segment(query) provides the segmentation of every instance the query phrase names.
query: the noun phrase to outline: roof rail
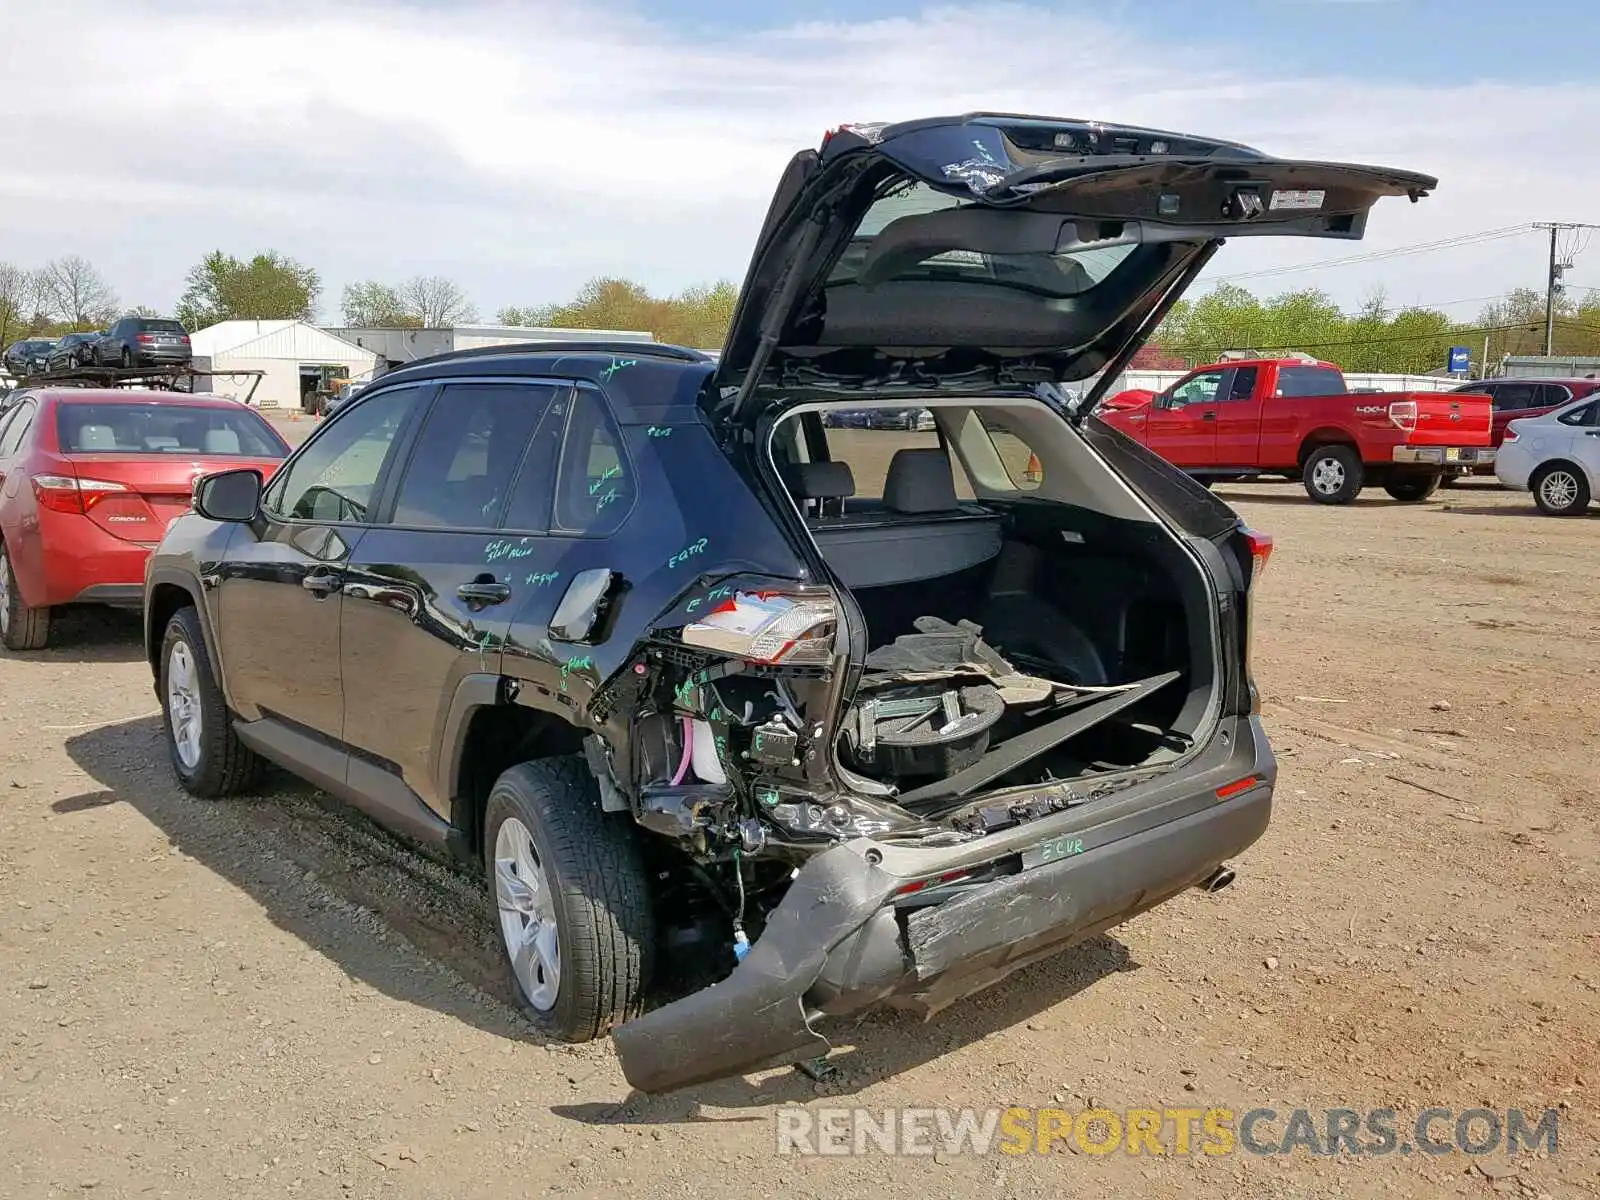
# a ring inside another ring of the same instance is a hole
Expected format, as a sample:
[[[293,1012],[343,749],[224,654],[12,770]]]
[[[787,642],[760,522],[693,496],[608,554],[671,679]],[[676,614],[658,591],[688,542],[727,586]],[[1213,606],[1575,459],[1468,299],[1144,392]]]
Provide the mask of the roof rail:
[[[449,351],[409,361],[392,368],[396,372],[420,365],[507,354],[553,353],[568,354],[575,353],[628,354],[690,362],[713,362],[711,358],[700,351],[665,343],[616,341],[533,341]]]

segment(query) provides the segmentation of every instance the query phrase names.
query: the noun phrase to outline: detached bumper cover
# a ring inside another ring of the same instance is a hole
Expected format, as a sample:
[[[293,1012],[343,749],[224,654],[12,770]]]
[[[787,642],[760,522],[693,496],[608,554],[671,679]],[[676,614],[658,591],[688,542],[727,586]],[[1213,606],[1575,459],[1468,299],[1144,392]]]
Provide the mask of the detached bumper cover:
[[[1489,447],[1396,446],[1393,451],[1393,461],[1397,463],[1434,465],[1443,466],[1449,465],[1488,466],[1496,460],[1496,449]]]
[[[1012,971],[1127,920],[1202,880],[1215,866],[1256,842],[1269,823],[1275,766],[1257,723],[1250,722],[1250,739],[1219,768],[1161,783],[1147,805],[1128,810],[1114,797],[1034,823],[1033,843],[1058,838],[1064,817],[1084,831],[1081,851],[955,894],[944,903],[898,914],[890,902],[908,876],[885,869],[905,856],[903,848],[886,849],[882,864],[870,861],[866,842],[847,843],[825,851],[803,867],[747,956],[725,980],[616,1028],[612,1034],[626,1079],[641,1092],[658,1093],[823,1054],[831,1045],[812,1025],[812,1016],[852,1013],[886,1000],[934,1011],[995,982]],[[1219,779],[1242,763],[1253,763],[1260,782],[1221,801],[1213,794]],[[936,870],[949,851],[927,851],[924,856]]]

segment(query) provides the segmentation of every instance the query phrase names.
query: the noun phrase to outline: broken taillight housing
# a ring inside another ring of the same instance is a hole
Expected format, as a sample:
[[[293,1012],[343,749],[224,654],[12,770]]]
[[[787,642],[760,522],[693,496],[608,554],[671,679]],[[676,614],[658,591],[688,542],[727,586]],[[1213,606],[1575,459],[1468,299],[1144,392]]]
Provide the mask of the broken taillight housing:
[[[1267,567],[1274,545],[1272,536],[1261,532],[1247,528],[1242,531],[1251,554],[1252,568],[1249,584],[1253,587]]]
[[[837,606],[832,595],[816,593],[739,592],[682,630],[683,644],[760,663],[805,666],[830,664],[834,655],[833,645],[838,622]]]
[[[1244,610],[1243,651],[1244,679],[1249,693],[1251,713],[1258,713],[1260,706],[1259,693],[1254,683],[1252,661],[1253,639],[1253,618],[1250,595],[1265,569],[1270,559],[1274,543],[1270,535],[1242,526],[1240,532],[1244,539],[1251,557],[1251,570],[1246,585],[1246,596],[1242,602]]]
[[[1388,415],[1391,422],[1398,428],[1407,433],[1414,432],[1417,426],[1418,410],[1417,402],[1410,400],[1391,402],[1388,407]]]

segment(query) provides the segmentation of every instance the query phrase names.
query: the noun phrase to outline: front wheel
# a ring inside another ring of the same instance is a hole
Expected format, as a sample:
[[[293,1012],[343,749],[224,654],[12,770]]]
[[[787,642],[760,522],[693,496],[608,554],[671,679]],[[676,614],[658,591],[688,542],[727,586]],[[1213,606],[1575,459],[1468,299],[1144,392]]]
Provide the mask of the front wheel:
[[[1321,504],[1340,505],[1352,502],[1363,488],[1364,468],[1359,455],[1353,447],[1341,443],[1315,448],[1308,457],[1303,468],[1302,479],[1305,489],[1312,500]]]
[[[23,600],[6,546],[0,542],[0,644],[11,651],[29,651],[43,649],[48,643],[51,613],[48,607],[29,607]]]
[[[1384,484],[1385,491],[1395,500],[1405,502],[1419,502],[1430,497],[1441,483],[1441,477],[1437,475],[1427,475],[1419,477],[1407,477],[1392,479]]]
[[[1543,514],[1553,516],[1572,516],[1581,514],[1586,510],[1591,498],[1589,486],[1581,470],[1567,463],[1555,463],[1540,467],[1530,480],[1530,488],[1537,507]]]
[[[246,791],[259,779],[263,763],[238,737],[208,654],[198,614],[193,607],[181,608],[168,623],[161,647],[159,692],[170,761],[181,785],[189,794],[204,798],[218,798]]]
[[[581,757],[563,757],[519,764],[499,776],[485,809],[483,854],[496,904],[513,991],[528,1014],[544,1032],[570,1042],[589,1041],[639,1013],[653,964],[654,928],[647,878],[627,819],[602,812],[595,780]]]

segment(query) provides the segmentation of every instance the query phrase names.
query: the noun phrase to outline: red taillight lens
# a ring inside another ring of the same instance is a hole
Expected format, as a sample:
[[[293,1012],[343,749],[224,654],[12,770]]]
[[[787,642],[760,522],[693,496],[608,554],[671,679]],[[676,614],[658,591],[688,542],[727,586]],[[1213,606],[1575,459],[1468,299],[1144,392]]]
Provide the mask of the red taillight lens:
[[[31,480],[39,505],[54,511],[84,515],[97,503],[109,494],[127,491],[124,485],[116,482],[49,474],[32,475]]]
[[[148,334],[137,334],[137,340],[142,343],[146,343],[155,341],[154,335]]]
[[[1252,565],[1250,584],[1253,587],[1267,567],[1274,545],[1273,539],[1270,535],[1254,530],[1247,529],[1242,531],[1250,550]]]
[[[1502,439],[1504,443],[1515,442],[1518,438],[1518,432],[1514,424],[1506,427]]]
[[[826,665],[832,661],[834,636],[839,616],[832,595],[821,593],[800,594],[738,592],[716,608],[683,629],[683,644],[730,655],[761,664]]]
[[[932,878],[917,880],[899,887],[896,891],[896,895],[904,895],[913,894],[926,888],[939,886],[968,877],[971,873],[966,870],[953,870]]]
[[[1417,425],[1418,409],[1416,401],[1395,401],[1390,403],[1388,410],[1389,419],[1395,426],[1407,433],[1414,432]]]

